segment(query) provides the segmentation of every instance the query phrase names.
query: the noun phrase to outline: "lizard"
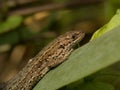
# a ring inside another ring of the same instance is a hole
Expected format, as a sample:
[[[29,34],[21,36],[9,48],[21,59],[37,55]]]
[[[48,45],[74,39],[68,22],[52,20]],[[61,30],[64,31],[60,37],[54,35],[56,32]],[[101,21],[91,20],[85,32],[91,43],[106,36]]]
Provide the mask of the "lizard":
[[[5,84],[2,88],[2,90],[31,90],[35,85],[40,80],[44,77],[46,73],[52,69],[52,68],[57,66],[66,60],[73,50],[74,50],[73,47],[75,45],[80,41],[82,40],[85,35],[86,34],[82,31],[71,31],[66,33],[62,35],[61,35],[52,42],[49,44],[39,52],[36,56],[29,60],[25,67],[19,72],[11,79],[7,82]]]

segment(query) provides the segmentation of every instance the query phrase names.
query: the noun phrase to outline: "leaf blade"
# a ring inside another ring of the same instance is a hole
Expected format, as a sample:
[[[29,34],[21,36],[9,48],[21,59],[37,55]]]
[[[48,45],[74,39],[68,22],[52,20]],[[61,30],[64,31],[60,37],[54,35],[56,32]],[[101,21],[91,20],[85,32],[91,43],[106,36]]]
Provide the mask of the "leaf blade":
[[[68,59],[68,60],[63,63],[58,67],[53,70],[52,70],[37,84],[33,90],[54,90],[69,84],[73,82],[77,81],[91,74],[108,66],[113,64],[114,63],[118,62],[120,59],[119,50],[120,52],[120,38],[118,38],[120,35],[120,27],[110,31],[101,36],[95,40],[94,40],[82,47],[76,50],[72,53]]]

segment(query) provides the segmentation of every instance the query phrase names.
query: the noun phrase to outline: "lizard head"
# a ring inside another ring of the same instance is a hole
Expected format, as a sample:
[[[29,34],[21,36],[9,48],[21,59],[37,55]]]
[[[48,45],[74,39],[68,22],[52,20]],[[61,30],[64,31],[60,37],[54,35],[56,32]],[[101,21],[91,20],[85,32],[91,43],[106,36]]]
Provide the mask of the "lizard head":
[[[71,32],[67,32],[67,33],[60,36],[60,40],[61,44],[62,45],[66,47],[73,47],[75,45],[77,45],[75,44],[82,40],[85,35],[85,33],[81,31],[69,31]]]

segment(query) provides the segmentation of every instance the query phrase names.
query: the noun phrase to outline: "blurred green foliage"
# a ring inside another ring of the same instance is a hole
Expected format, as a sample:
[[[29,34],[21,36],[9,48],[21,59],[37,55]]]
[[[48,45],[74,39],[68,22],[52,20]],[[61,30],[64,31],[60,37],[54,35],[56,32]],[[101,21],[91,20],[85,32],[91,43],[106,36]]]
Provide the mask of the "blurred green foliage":
[[[20,26],[21,23],[23,19],[22,16],[9,16],[6,21],[0,23],[0,34],[8,31],[16,29],[19,25]]]
[[[116,27],[120,26],[120,10],[117,10],[116,14],[115,14],[109,22],[110,23],[108,23],[101,28],[95,32],[91,39],[91,40],[95,39],[100,36],[104,34],[106,32],[111,30]]]

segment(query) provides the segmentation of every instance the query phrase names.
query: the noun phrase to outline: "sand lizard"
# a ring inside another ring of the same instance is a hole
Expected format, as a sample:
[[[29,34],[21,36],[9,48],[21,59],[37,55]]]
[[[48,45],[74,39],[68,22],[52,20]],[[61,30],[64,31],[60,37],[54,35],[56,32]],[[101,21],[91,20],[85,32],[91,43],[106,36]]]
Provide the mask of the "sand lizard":
[[[31,90],[40,79],[52,68],[58,65],[67,59],[67,58],[73,50],[73,46],[77,44],[78,42],[82,40],[85,34],[81,31],[71,31],[69,32],[68,32],[60,36],[52,42],[49,44],[33,58],[29,60],[29,61],[25,67],[14,77],[6,83],[2,90]]]

